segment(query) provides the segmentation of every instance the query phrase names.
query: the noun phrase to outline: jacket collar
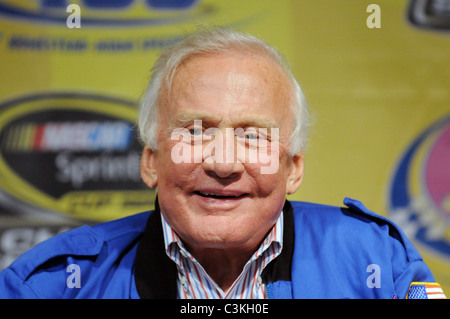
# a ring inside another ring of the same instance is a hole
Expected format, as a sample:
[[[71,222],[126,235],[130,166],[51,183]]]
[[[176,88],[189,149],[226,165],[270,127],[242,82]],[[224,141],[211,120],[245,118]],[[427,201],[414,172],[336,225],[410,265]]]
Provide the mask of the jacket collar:
[[[291,281],[291,267],[294,248],[294,224],[293,209],[289,201],[287,199],[283,208],[284,219],[283,236],[283,248],[281,254],[271,262],[267,266],[264,270],[261,276],[263,283],[267,284],[282,280],[285,281]]]
[[[177,296],[177,269],[175,263],[167,256],[165,251],[159,204],[156,197],[155,204],[155,210],[150,214],[143,234],[137,249],[135,264],[135,281],[138,294],[143,299],[175,299]],[[264,270],[262,274],[262,281],[267,284],[281,280],[286,281],[291,281],[291,266],[294,244],[294,228],[293,209],[290,203],[286,199],[283,211],[284,215],[283,244],[283,249],[280,255],[269,264]]]

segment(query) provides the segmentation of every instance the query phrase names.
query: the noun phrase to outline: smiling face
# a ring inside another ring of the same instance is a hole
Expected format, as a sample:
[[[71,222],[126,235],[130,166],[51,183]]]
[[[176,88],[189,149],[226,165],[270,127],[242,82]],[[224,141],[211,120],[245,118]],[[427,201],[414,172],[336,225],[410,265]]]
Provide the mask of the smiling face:
[[[284,205],[286,193],[293,193],[300,185],[303,174],[303,155],[289,156],[289,139],[291,131],[291,85],[281,68],[270,59],[255,55],[235,53],[202,55],[192,57],[179,66],[174,76],[169,96],[167,89],[162,91],[159,105],[158,150],[144,149],[141,164],[141,174],[145,183],[153,188],[157,186],[160,208],[165,218],[190,249],[223,249],[254,250],[275,223]],[[194,160],[195,148],[206,149],[211,142],[202,142],[198,145],[189,145],[192,149],[192,161],[177,163],[172,159],[172,150],[180,141],[171,138],[171,133],[178,128],[183,128],[194,137],[213,128],[224,134],[217,134],[223,140],[223,147],[212,152],[204,152],[203,158]],[[269,154],[278,154],[278,169],[271,174],[261,174],[261,168],[270,164],[261,161],[251,162],[243,160],[236,151],[239,144],[248,149],[252,139],[257,138],[261,128],[266,128],[268,143],[264,150]],[[212,160],[210,155],[220,151],[231,156],[231,160],[224,161]],[[279,138],[270,135],[271,128],[279,129]],[[194,120],[201,120],[201,126],[194,126]],[[237,128],[241,134],[233,134]]]

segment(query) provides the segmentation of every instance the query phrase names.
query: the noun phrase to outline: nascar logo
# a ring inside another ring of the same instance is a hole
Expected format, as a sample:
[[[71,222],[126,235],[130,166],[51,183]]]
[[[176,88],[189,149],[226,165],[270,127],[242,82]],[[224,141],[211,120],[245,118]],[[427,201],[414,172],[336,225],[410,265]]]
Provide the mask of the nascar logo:
[[[121,121],[92,122],[80,121],[78,122],[53,122],[41,124],[28,123],[19,125],[13,125],[6,130],[3,140],[5,150],[10,151],[22,152],[27,151],[60,151],[64,150],[81,151],[93,151],[104,150],[119,151],[124,150],[129,146],[132,135],[131,124]]]
[[[15,212],[19,202],[21,206],[20,212],[26,214],[46,213],[50,212],[64,214],[76,219],[100,221],[114,219],[153,208],[155,192],[147,188],[140,178],[139,163],[142,146],[138,140],[135,125],[137,110],[134,102],[101,95],[58,92],[60,93],[44,93],[17,98],[0,104],[0,184],[0,205]]]

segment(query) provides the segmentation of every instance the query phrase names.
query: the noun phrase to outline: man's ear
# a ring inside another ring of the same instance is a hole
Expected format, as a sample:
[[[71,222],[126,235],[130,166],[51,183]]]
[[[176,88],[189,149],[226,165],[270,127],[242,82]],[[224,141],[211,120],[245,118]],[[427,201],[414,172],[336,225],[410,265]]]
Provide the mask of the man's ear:
[[[291,194],[295,193],[300,186],[301,185],[304,173],[304,155],[303,151],[300,151],[300,152],[294,155],[291,160],[291,169],[287,179],[286,189],[286,193],[290,195]]]
[[[156,152],[149,148],[150,147],[145,146],[142,153],[141,160],[140,169],[141,177],[145,184],[151,188],[156,188],[158,183],[157,175],[156,158]]]

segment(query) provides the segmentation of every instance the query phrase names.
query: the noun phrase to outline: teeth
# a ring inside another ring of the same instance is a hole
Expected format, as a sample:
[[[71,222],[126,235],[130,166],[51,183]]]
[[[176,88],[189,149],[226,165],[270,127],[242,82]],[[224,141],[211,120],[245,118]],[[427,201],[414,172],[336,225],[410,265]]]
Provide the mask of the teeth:
[[[225,197],[238,197],[241,195],[217,195],[219,194],[210,193],[198,192],[202,195],[207,196]]]

